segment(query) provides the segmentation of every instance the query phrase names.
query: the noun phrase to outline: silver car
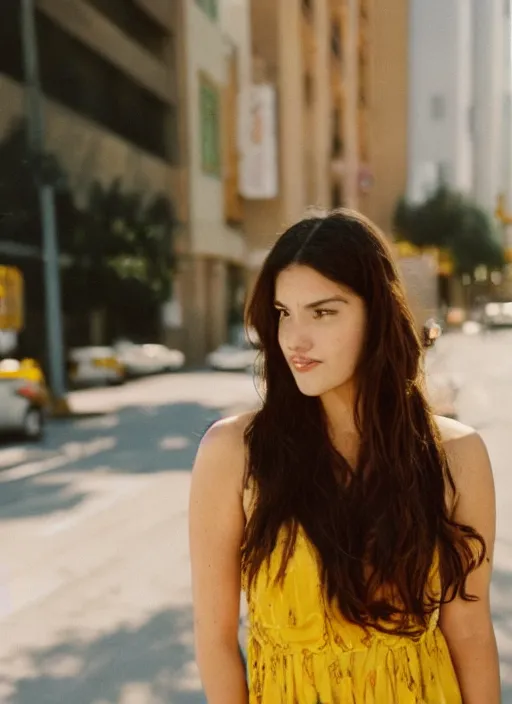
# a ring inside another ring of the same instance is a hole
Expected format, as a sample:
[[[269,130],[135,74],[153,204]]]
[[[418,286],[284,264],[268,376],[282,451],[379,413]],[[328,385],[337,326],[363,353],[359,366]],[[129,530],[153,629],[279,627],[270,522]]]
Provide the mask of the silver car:
[[[132,377],[140,377],[155,374],[176,371],[182,368],[185,363],[185,355],[179,350],[175,349],[171,349],[162,344],[137,344],[130,341],[120,340],[114,346],[114,350],[118,359],[125,369],[127,376]]]
[[[44,433],[45,411],[47,400],[47,393],[43,378],[37,373],[37,368],[16,360],[3,360],[0,364],[0,433],[18,433],[23,435],[26,439],[34,441],[40,439]]]
[[[259,352],[247,341],[236,345],[232,345],[228,344],[222,345],[215,350],[208,354],[206,359],[208,366],[213,369],[225,371],[253,371],[258,358]]]
[[[74,348],[69,352],[68,363],[69,380],[72,385],[77,387],[109,384],[110,385],[122,384],[125,379],[125,370],[112,347],[104,346],[88,346],[90,347]]]

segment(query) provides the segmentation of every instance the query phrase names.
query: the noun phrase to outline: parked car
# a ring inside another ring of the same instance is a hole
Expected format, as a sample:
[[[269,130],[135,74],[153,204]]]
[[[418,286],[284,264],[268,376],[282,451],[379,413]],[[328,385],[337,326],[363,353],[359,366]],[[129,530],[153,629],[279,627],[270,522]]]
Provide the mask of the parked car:
[[[124,383],[126,373],[123,365],[118,358],[113,348],[106,346],[89,346],[87,347],[75,348],[70,351],[68,357],[68,372],[70,383],[74,386],[88,386],[108,384],[112,385]]]
[[[489,302],[484,306],[483,315],[483,324],[489,328],[504,327],[512,326],[512,301],[496,302]]]
[[[174,371],[181,369],[185,363],[185,355],[180,351],[175,349],[171,349],[162,344],[143,344],[139,345],[129,341],[119,341],[114,346],[114,350],[117,357],[124,367],[127,376],[143,376]]]
[[[0,432],[5,433],[21,433],[26,439],[34,441],[40,439],[44,432],[44,427],[48,397],[48,393],[43,373],[38,363],[32,359],[17,360],[8,358],[0,361]]]
[[[207,363],[211,368],[224,371],[253,371],[258,357],[259,351],[250,342],[245,340],[236,345],[226,344],[222,345],[211,353],[207,355]]]

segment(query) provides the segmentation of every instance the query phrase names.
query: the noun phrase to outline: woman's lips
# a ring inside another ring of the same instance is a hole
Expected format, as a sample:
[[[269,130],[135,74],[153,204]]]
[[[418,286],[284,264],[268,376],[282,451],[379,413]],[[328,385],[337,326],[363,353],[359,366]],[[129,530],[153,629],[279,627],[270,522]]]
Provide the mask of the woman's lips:
[[[290,359],[291,363],[295,370],[299,372],[305,372],[310,371],[315,368],[321,363],[320,361],[304,357],[295,356]]]

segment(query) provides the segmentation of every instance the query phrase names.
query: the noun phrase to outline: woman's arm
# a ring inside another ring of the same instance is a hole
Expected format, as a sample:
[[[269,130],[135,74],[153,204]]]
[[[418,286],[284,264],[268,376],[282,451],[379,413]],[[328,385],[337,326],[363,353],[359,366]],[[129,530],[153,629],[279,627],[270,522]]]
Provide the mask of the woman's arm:
[[[242,419],[231,419],[214,424],[202,439],[193,470],[189,511],[189,525],[195,625],[196,656],[208,704],[246,704],[248,700],[246,680],[238,643],[240,596],[240,551],[245,523],[242,500],[242,482],[245,460]]]
[[[473,527],[484,537],[487,548],[487,558],[481,566],[467,578],[467,592],[478,597],[478,601],[470,602],[458,598],[441,608],[440,626],[448,644],[461,689],[464,704],[500,704],[500,690],[499,662],[490,606],[490,586],[495,535],[495,494],[492,472],[486,448],[480,436],[473,431],[446,443],[446,451],[457,489],[457,496],[454,515],[457,522]]]

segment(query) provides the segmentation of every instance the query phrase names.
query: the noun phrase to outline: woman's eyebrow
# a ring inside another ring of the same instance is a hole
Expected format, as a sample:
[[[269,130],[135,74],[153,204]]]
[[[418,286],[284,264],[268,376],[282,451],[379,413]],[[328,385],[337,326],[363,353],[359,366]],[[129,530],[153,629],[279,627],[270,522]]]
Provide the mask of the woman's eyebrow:
[[[307,309],[311,309],[323,305],[336,302],[341,303],[347,302],[347,299],[342,296],[335,296],[323,299],[322,299],[309,303],[304,306]],[[285,309],[287,308],[284,304],[277,300],[274,301],[274,306]]]
[[[341,303],[347,302],[347,299],[342,296],[335,296],[315,301],[306,305],[305,308],[310,309],[323,305],[336,302]]]

